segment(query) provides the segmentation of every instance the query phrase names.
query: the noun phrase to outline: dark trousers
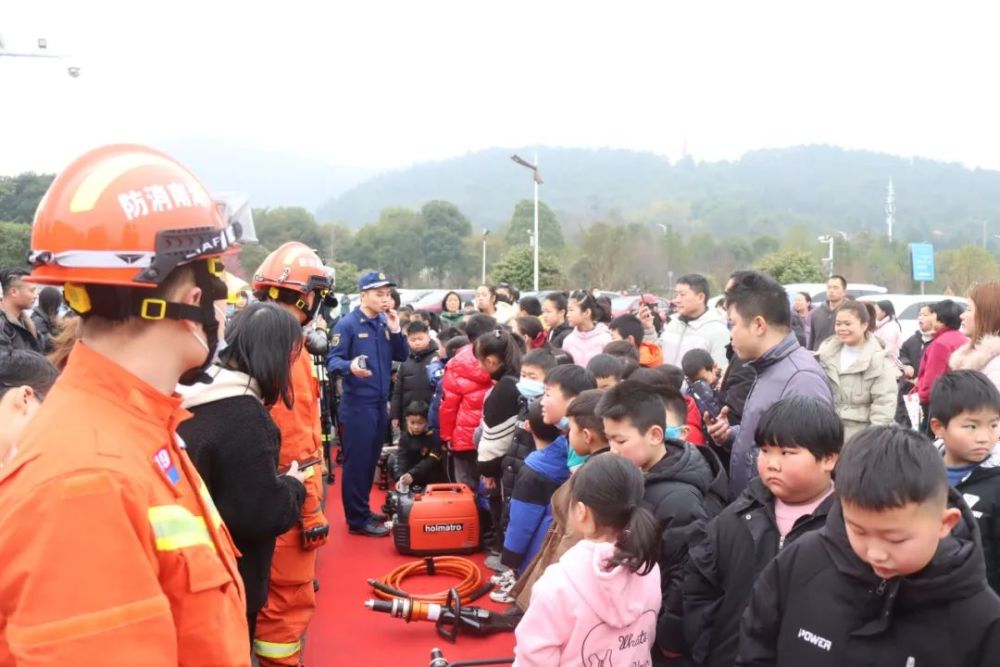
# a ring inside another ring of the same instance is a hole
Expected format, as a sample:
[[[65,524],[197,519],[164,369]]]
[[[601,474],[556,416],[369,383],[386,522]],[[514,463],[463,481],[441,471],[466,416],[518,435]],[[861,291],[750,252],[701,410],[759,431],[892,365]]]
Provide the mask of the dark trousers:
[[[388,413],[385,401],[374,404],[352,404],[342,399],[339,409],[339,416],[343,429],[343,466],[341,486],[346,519],[349,527],[355,529],[361,529],[372,515],[369,505],[369,497],[387,426]]]

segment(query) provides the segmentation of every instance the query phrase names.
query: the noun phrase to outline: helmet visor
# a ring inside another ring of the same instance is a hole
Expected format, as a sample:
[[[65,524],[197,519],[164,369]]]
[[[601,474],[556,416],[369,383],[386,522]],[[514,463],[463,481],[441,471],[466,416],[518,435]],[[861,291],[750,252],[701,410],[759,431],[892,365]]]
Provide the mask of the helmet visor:
[[[237,242],[242,244],[258,242],[254,224],[252,209],[247,194],[234,192],[213,193],[213,201],[224,221],[235,230]]]

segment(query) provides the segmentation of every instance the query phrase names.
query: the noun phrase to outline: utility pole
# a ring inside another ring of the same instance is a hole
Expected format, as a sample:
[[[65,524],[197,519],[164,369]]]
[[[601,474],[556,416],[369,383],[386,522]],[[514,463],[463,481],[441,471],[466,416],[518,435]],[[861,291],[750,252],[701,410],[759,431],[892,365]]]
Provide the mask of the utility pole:
[[[893,228],[895,220],[895,193],[891,177],[887,189],[887,197],[885,207],[887,229],[889,242],[891,243],[893,239]]]
[[[482,235],[482,273],[481,284],[486,285],[486,258],[487,238],[490,233],[489,230],[484,229]]]
[[[834,253],[835,237],[832,234],[820,236],[816,239],[821,243],[828,245],[828,256],[823,261],[827,266],[828,276],[832,276],[834,272]]]

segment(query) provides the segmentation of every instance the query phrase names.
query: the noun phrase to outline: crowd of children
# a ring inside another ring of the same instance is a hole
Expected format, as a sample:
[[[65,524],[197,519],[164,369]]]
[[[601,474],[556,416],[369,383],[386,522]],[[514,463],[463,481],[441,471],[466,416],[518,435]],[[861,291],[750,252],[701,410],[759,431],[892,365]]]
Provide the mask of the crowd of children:
[[[842,344],[819,343],[819,363],[793,333],[784,288],[759,272],[735,272],[725,295],[732,332],[728,353],[719,335],[718,313],[707,311],[706,286],[692,275],[679,281],[678,318],[664,326],[645,301],[634,312],[612,317],[608,303],[587,291],[522,298],[508,285],[477,290],[477,312],[466,313],[456,292],[445,296],[442,315],[402,312],[409,356],[397,366],[387,414],[399,438],[389,471],[401,491],[448,480],[468,485],[478,496],[486,565],[496,572],[491,599],[509,606],[516,628],[516,666],[789,665],[986,666],[1000,663],[1000,391],[989,374],[955,365],[954,349],[973,354],[975,343],[999,328],[985,321],[991,311],[981,303],[965,349],[956,333],[960,315],[947,303],[928,310],[941,325],[921,356],[902,344],[903,377],[914,379],[924,414],[913,430],[846,413],[846,384],[832,392],[826,381],[879,356],[880,342],[864,332],[866,309],[849,301],[830,312]],[[275,536],[299,521],[307,477],[294,463],[276,479],[277,428],[258,430],[262,466],[248,467],[245,431],[274,408],[290,407],[287,357],[302,348],[301,323],[273,304],[252,304],[228,334],[221,382],[196,385],[185,401],[196,417],[186,425],[190,456],[200,471],[224,460],[230,476],[259,475],[273,494],[266,514],[228,500],[219,475],[202,474],[241,553],[251,642],[259,609],[271,603],[266,578],[252,576],[268,572]],[[20,431],[52,388],[56,369],[36,353],[17,347],[0,363],[0,473],[17,460]],[[236,428],[213,416],[207,399],[244,406],[246,417]],[[881,377],[877,413],[890,414],[892,385]],[[270,540],[260,554],[240,543],[262,539]],[[867,355],[841,350],[869,346]],[[255,641],[263,657],[271,644]]]
[[[766,406],[750,427],[755,469],[735,496],[728,475],[731,447],[710,437],[710,425],[730,410],[719,390],[732,371],[720,367],[715,348],[695,346],[676,356],[679,366],[667,365],[648,308],[611,319],[591,293],[549,294],[540,305],[513,303],[509,328],[482,312],[439,332],[438,358],[417,371],[400,369],[395,392],[405,398],[416,387],[431,394],[430,421],[442,424],[430,437],[422,419],[427,402],[408,403],[401,449],[408,457],[395,473],[414,486],[446,477],[469,484],[484,500],[483,518],[487,565],[495,570],[493,600],[510,604],[517,624],[516,665],[913,665],[1000,665],[1000,600],[993,591],[1000,583],[1000,392],[977,370],[942,374],[929,398],[927,418],[939,452],[923,435],[895,426],[861,428],[845,447],[845,422],[830,398],[792,392]],[[408,332],[419,335],[427,328],[418,322]]]

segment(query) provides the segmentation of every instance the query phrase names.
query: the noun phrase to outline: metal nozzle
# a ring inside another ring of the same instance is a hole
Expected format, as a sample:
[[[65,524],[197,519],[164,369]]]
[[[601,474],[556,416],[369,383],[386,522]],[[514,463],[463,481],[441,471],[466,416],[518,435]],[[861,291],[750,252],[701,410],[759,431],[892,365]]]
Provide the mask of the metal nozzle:
[[[365,607],[374,611],[386,613],[393,613],[393,603],[388,601],[369,599],[364,602]]]

